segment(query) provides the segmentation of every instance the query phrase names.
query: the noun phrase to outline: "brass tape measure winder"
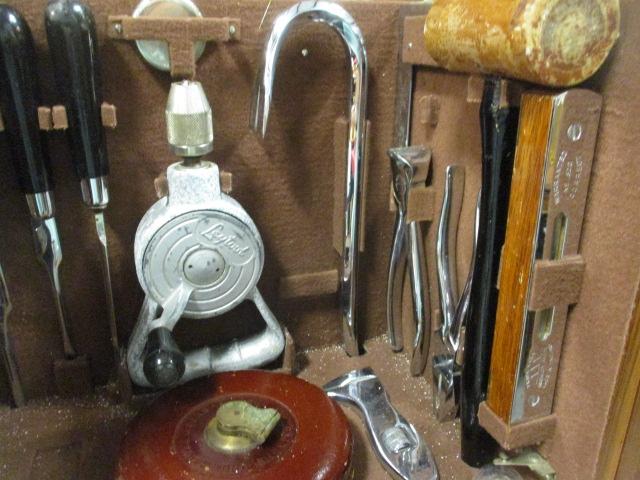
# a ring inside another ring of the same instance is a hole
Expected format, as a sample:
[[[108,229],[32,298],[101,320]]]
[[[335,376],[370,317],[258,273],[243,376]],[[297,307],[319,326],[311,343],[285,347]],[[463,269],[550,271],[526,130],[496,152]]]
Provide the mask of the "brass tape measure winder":
[[[167,168],[168,195],[157,201],[142,218],[136,233],[134,250],[137,276],[146,297],[129,343],[127,361],[130,374],[135,384],[145,387],[167,388],[215,372],[252,368],[265,364],[277,358],[284,349],[285,341],[281,327],[258,291],[257,284],[264,265],[264,245],[254,222],[239,203],[221,191],[218,165],[201,159],[213,149],[213,118],[211,108],[200,83],[191,80],[172,83],[166,109],[167,136],[173,152],[183,159]],[[213,318],[231,310],[245,300],[253,301],[266,323],[266,329],[258,334],[220,346],[200,348],[183,354],[172,336],[172,330],[181,318],[196,319]]]

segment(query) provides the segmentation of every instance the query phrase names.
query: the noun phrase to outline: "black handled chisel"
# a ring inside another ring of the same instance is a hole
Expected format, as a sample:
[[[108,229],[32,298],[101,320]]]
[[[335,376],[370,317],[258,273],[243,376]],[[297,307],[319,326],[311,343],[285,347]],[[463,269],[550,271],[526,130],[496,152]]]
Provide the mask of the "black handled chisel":
[[[104,213],[109,201],[107,178],[109,171],[106,143],[101,114],[102,102],[102,85],[99,59],[97,49],[97,36],[94,18],[88,6],[76,0],[57,0],[49,3],[45,11],[45,24],[50,54],[52,59],[57,88],[67,113],[68,126],[67,133],[73,165],[80,182],[83,201],[94,213],[96,228],[100,243],[103,275],[109,321],[110,334],[117,374],[117,381],[121,397],[126,398],[130,390],[129,378],[119,346],[115,309],[112,288]]]

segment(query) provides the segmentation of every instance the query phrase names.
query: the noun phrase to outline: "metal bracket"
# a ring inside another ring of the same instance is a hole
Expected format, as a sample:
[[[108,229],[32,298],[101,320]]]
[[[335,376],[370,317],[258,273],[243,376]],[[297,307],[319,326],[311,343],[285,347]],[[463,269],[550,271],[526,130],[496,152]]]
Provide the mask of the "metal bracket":
[[[493,464],[500,466],[507,466],[526,467],[543,480],[556,480],[556,474],[555,470],[547,460],[539,452],[531,450],[527,450],[511,458],[506,453],[501,452],[499,457],[494,460]]]
[[[167,42],[170,62],[170,70],[172,77],[180,77],[193,78],[195,74],[195,49],[198,42],[216,41],[223,42],[238,41],[241,37],[241,20],[237,18],[163,17],[137,17],[122,15],[110,15],[108,19],[108,26],[107,33],[110,38],[118,40],[157,40]]]

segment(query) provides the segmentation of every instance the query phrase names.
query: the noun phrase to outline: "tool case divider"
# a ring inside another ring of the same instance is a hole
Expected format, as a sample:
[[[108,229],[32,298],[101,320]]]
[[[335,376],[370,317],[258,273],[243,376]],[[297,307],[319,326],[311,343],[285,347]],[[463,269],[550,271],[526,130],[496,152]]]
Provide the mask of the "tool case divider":
[[[550,415],[534,419],[521,423],[509,425],[493,412],[486,402],[481,402],[478,412],[478,417],[480,425],[506,450],[513,450],[539,444],[552,437],[555,431],[556,423],[557,419],[555,413]]]
[[[111,39],[122,40],[157,40],[166,41],[169,47],[169,52],[172,77],[195,78],[196,66],[194,50],[196,42],[205,42],[210,41],[223,42],[238,41],[241,37],[241,22],[239,18],[232,18],[190,17],[184,18],[176,17],[158,18],[142,17],[135,17],[124,15],[109,15],[108,20],[107,34]]]

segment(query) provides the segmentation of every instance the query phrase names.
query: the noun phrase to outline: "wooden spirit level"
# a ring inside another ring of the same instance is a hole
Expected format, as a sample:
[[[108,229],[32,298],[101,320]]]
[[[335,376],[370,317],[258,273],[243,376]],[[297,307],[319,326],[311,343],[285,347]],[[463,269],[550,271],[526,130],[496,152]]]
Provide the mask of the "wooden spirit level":
[[[513,173],[507,226],[499,279],[499,294],[487,402],[488,407],[503,421],[509,425],[549,415],[552,409],[555,385],[569,305],[576,302],[579,291],[582,259],[577,255],[601,107],[601,96],[588,90],[574,89],[559,94],[529,93],[523,95]]]

